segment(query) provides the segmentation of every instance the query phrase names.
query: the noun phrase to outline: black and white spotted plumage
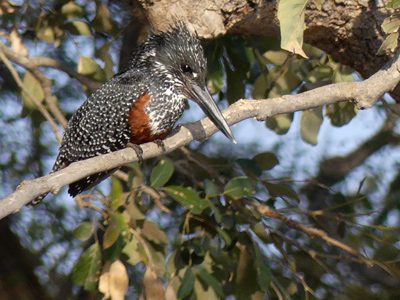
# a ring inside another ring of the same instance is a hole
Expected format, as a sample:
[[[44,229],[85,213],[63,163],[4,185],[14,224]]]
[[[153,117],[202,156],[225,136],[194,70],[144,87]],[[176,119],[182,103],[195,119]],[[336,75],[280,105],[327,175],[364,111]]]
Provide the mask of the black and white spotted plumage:
[[[191,87],[194,86],[203,93],[209,94],[205,87],[206,79],[206,62],[201,44],[196,36],[190,33],[183,23],[177,22],[167,32],[157,35],[153,35],[136,50],[131,63],[128,69],[115,75],[91,95],[76,112],[71,118],[65,131],[56,161],[51,172],[55,172],[74,162],[83,160],[124,148],[131,140],[138,140],[131,126],[136,120],[130,119],[130,113],[145,95],[149,100],[143,108],[143,113],[147,115],[148,121],[149,135],[140,139],[140,143],[150,141],[170,131],[183,113],[187,98],[200,98]],[[93,175],[71,184],[69,188],[70,195],[74,196],[94,186],[111,174],[116,170],[112,170]],[[207,95],[207,105],[211,105],[211,110],[217,109],[218,119],[213,121],[227,136],[233,140],[230,130],[211,97]],[[42,195],[30,203],[38,204],[46,195]]]

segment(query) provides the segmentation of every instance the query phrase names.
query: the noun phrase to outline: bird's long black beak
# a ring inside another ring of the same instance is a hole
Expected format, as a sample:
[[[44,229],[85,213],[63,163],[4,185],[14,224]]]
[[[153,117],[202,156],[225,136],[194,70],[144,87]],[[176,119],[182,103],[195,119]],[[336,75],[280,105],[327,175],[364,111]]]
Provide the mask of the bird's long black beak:
[[[190,88],[191,95],[192,100],[196,102],[201,108],[204,112],[221,132],[236,144],[237,143],[234,137],[230,128],[217,105],[212,97],[206,87],[202,88],[194,84]]]

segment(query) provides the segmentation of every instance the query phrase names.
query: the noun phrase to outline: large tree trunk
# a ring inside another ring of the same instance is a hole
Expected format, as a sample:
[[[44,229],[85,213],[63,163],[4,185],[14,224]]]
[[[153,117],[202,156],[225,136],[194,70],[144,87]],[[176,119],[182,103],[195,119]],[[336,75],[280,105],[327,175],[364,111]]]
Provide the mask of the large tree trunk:
[[[10,229],[10,217],[0,221],[0,299],[5,300],[26,299],[24,300],[37,299],[45,300],[50,298],[46,290],[40,282],[34,270],[36,266],[40,265],[39,258],[30,252],[21,245],[20,240]]]
[[[388,1],[348,0],[324,0],[320,11],[316,8],[314,1],[310,1],[306,13],[306,29],[304,35],[304,41],[325,51],[338,61],[353,68],[365,78],[370,76],[382,67],[384,63],[388,60],[388,56],[377,56],[376,54],[385,37],[381,27],[382,21],[392,12],[385,7]],[[155,28],[161,29],[169,23],[172,18],[186,21],[191,24],[201,38],[211,38],[228,33],[236,33],[276,37],[280,36],[279,22],[277,16],[278,1],[254,0],[184,0],[180,1],[162,0],[126,0],[132,13],[138,15],[138,11],[145,14]],[[400,91],[394,91],[393,96],[400,95]],[[143,9],[137,9],[139,3]]]

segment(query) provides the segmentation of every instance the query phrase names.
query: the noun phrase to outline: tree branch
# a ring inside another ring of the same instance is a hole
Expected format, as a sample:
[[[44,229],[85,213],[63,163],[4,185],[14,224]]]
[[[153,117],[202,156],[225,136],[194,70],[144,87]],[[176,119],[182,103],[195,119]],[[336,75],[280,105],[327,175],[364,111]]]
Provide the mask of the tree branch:
[[[383,126],[381,130],[377,132],[374,136],[367,140],[353,151],[344,156],[333,157],[321,163],[319,173],[316,177],[316,182],[329,186],[332,186],[345,179],[348,174],[357,167],[364,163],[366,159],[386,145],[400,142],[400,136],[393,132],[399,118],[399,116],[395,114],[391,114]]]
[[[306,27],[304,34],[304,41],[325,51],[340,62],[353,68],[367,78],[373,74],[389,59],[385,56],[377,56],[376,54],[384,38],[384,32],[380,29],[383,21],[392,11],[386,7],[387,0],[381,1],[349,1],[343,6],[343,1],[331,0],[324,0],[321,9],[317,8],[316,1],[308,1],[305,17]],[[151,22],[153,27],[160,28],[167,26],[171,19],[176,18],[187,21],[194,28],[201,38],[209,39],[229,33],[236,34],[268,36],[278,38],[280,37],[280,24],[277,17],[278,1],[220,0],[207,0],[199,1],[195,7],[192,0],[171,1],[167,0],[138,0],[134,1],[124,0],[125,7],[133,15],[140,15],[144,13]],[[134,2],[140,3],[140,9],[135,5],[125,5]]]
[[[101,83],[94,81],[83,75],[77,72],[72,68],[63,64],[56,60],[51,58],[45,57],[40,57],[28,58],[21,55],[15,52],[2,43],[0,43],[0,49],[6,54],[7,58],[29,70],[38,70],[39,67],[48,67],[60,70],[66,73],[71,77],[77,79],[81,83],[87,86],[90,91],[93,92],[102,85]]]
[[[319,237],[329,244],[336,247],[340,248],[349,253],[357,257],[360,261],[364,263],[369,267],[373,267],[373,261],[368,259],[363,255],[356,249],[349,246],[331,237],[323,230],[312,227],[308,227],[299,222],[290,219],[286,217],[282,214],[275,210],[267,206],[256,203],[251,204],[256,208],[258,212],[265,216],[275,219],[279,219],[289,227],[302,232],[308,235],[312,238]]]
[[[35,104],[46,119],[48,120],[52,127],[59,142],[61,142],[62,138],[60,134],[59,129],[57,125],[52,118],[42,103],[32,95],[23,82],[19,76],[18,73],[12,65],[9,60],[6,56],[2,48],[0,46],[0,58],[6,66],[12,75],[17,84],[20,88]]]
[[[368,79],[360,82],[350,82],[328,85],[300,94],[283,96],[278,98],[259,100],[239,100],[223,112],[230,126],[248,118],[255,118],[260,121],[274,115],[293,112],[312,108],[323,105],[327,105],[347,100],[355,103],[358,109],[366,109],[372,107],[384,93],[393,89],[400,80],[400,64],[399,54],[386,66]],[[74,163],[64,169],[52,174],[34,180],[22,182],[15,192],[0,201],[0,219],[12,213],[20,211],[21,207],[43,193],[50,192],[56,194],[64,186],[93,174],[119,167],[138,160],[134,149],[128,148],[119,151]],[[195,123],[180,126],[178,130],[164,141],[166,153],[169,153],[189,143],[193,140],[205,140],[218,130],[208,118]],[[143,160],[164,154],[163,149],[153,142],[141,145],[143,152]]]

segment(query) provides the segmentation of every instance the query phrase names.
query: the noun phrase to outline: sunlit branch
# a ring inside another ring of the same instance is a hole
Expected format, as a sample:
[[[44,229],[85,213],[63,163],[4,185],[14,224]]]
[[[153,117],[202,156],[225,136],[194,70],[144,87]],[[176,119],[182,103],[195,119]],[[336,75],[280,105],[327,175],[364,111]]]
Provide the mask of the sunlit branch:
[[[249,118],[255,118],[261,121],[274,115],[288,113],[312,108],[323,105],[328,105],[343,101],[351,101],[355,103],[358,109],[366,109],[372,107],[381,97],[384,93],[394,89],[400,80],[399,65],[399,56],[397,55],[390,63],[368,79],[358,82],[349,82],[327,85],[298,95],[288,95],[277,98],[258,100],[240,100],[229,107],[223,113],[228,123],[232,125]],[[0,219],[14,212],[18,211],[26,204],[43,193],[50,192],[57,194],[62,187],[93,174],[119,167],[126,164],[138,161],[136,153],[130,148],[108,154],[77,162],[58,172],[30,181],[24,181],[15,192],[0,201]],[[171,152],[195,140],[206,140],[218,130],[207,117],[206,119],[179,127],[164,141],[165,151],[155,143],[149,143],[141,145],[143,152],[143,159],[147,159]]]

